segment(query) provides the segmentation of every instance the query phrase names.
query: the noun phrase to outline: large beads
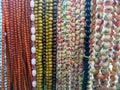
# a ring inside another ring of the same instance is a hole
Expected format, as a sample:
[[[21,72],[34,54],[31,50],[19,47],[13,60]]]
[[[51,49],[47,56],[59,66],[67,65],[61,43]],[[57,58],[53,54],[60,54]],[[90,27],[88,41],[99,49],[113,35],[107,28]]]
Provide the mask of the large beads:
[[[36,52],[36,48],[34,47],[32,47],[31,50],[32,53],[35,53]]]
[[[32,84],[33,87],[36,87],[36,81],[33,81]]]
[[[34,2],[35,1],[31,0],[30,5],[31,8],[35,7],[34,6]]]
[[[31,21],[34,21],[35,19],[35,18],[34,14],[31,14]]]
[[[35,27],[31,27],[31,33],[34,34],[35,34]]]

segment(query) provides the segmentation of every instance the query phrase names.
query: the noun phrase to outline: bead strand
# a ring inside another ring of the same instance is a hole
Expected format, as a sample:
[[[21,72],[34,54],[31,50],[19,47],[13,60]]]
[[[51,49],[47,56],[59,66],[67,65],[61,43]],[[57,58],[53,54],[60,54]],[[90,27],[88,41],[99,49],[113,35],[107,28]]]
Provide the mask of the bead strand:
[[[116,11],[115,6],[116,8],[116,1],[109,1],[105,3],[108,5],[106,5],[107,9],[106,7],[106,12],[112,11],[111,12],[113,16],[112,20],[110,20],[112,21],[107,23],[109,24],[105,26],[110,27],[111,27],[111,32],[110,36],[112,37],[111,42],[111,53],[110,54],[111,62],[109,66],[110,73],[109,80],[109,89],[112,90],[117,90],[116,84],[118,83],[118,74],[117,76],[118,72],[118,56],[116,56],[118,52],[119,48],[117,51],[117,48],[114,48],[118,46],[117,45],[119,44],[115,43],[115,40],[117,40],[115,36],[116,34],[117,36],[116,29],[115,20],[116,22],[115,18],[116,19],[115,15]],[[112,5],[109,3],[114,3]]]
[[[102,75],[102,79],[103,77],[104,79],[105,80],[101,79],[100,81],[102,86],[101,87],[102,89],[106,89],[109,88],[110,75],[110,71],[109,66],[111,65],[110,60],[111,62],[111,57],[110,56],[111,50],[110,50],[112,46],[111,47],[112,43],[110,42],[112,39],[112,38],[110,34],[111,34],[112,29],[113,28],[109,27],[112,23],[112,19],[113,15],[111,14],[111,10],[110,12],[108,8],[110,7],[107,7],[107,2],[106,0],[104,0],[103,6],[104,4],[103,13],[103,20],[104,18],[102,32],[101,33],[103,34],[102,38],[101,38],[103,42],[101,44],[101,48],[100,53],[102,61],[102,63],[105,63],[103,64],[102,65],[100,71]],[[108,4],[108,6],[111,6],[113,2],[110,4]],[[107,39],[104,37],[106,36],[110,37]],[[108,25],[106,24],[109,23]]]
[[[24,27],[24,36],[25,36],[24,42],[25,42],[25,47],[26,49],[25,50],[26,50],[26,53],[25,53],[26,55],[25,55],[27,59],[27,66],[28,66],[28,78],[30,78],[28,84],[31,85],[30,88],[32,88],[31,82],[32,82],[32,66],[31,66],[31,58],[32,58],[32,55],[31,55],[31,48],[28,47],[32,47],[30,45],[31,44],[31,41],[32,39],[31,39],[31,22],[30,22],[31,20],[27,18],[30,18],[31,12],[29,10],[31,10],[31,7],[29,5],[30,5],[30,0],[26,0],[25,4],[24,5],[26,6],[25,9],[26,12],[24,17],[25,17],[26,26]],[[24,1],[21,2],[24,3]],[[28,28],[26,28],[27,26]],[[28,6],[29,6],[29,7]],[[34,9],[34,8],[33,8]],[[28,33],[28,34],[27,33]]]
[[[72,66],[70,62],[73,62],[72,58],[72,54],[71,49],[72,51],[72,43],[71,45],[72,38],[72,34],[73,34],[72,30],[73,32],[72,27],[72,18],[71,20],[72,16],[72,9],[74,8],[70,6],[72,6],[72,0],[68,1],[67,0],[67,3],[65,2],[63,2],[67,4],[66,12],[65,15],[66,13],[66,17],[65,17],[62,18],[64,18],[64,22],[65,22],[66,22],[66,24],[65,28],[66,26],[65,30],[66,32],[65,36],[66,40],[65,42],[66,48],[66,65],[67,63],[66,68],[67,71],[66,76],[66,82],[67,80],[66,85],[67,83],[66,88],[67,90],[71,90],[72,88],[72,83],[71,85],[72,81],[72,75],[71,75],[73,70]],[[71,12],[71,13],[67,14],[67,12]],[[65,21],[65,19],[66,18],[66,20],[67,21]]]
[[[57,18],[57,90],[61,90],[62,88],[62,83],[61,85],[62,81],[61,77],[62,75],[62,63],[61,65],[62,61],[62,56],[61,58],[62,54],[62,47],[63,35],[61,34],[62,30],[61,32],[62,21],[62,17],[61,12],[62,14],[62,9],[61,4],[62,6],[62,0],[58,0],[58,4],[57,11],[58,9]]]
[[[94,32],[95,30],[94,37],[94,48],[95,48],[93,52],[93,57],[92,57],[95,63],[94,62],[95,66],[94,64],[95,69],[93,70],[95,82],[94,85],[94,89],[98,89],[100,87],[101,83],[99,81],[101,77],[98,77],[101,75],[99,71],[100,69],[100,62],[101,62],[99,54],[100,50],[101,36],[102,36],[101,32],[102,28],[101,28],[103,20],[102,17],[103,19],[103,1],[101,0],[97,0],[96,3],[96,12],[95,19],[96,17],[95,23],[95,27]]]
[[[18,9],[18,8],[15,7],[18,5],[18,2],[16,6],[16,4],[14,1],[12,8],[13,6],[13,18],[12,16],[13,20],[13,27],[15,27],[14,30],[15,33],[17,33],[17,29],[16,25],[17,27],[16,23],[17,21],[16,16],[15,12],[16,13],[15,9],[19,10]],[[17,62],[19,60],[15,60],[17,61],[14,61],[14,66],[15,64],[14,68],[15,66],[14,71],[14,80],[13,78],[14,82],[14,85],[15,89],[18,89],[17,84],[18,86],[17,79],[17,75],[18,71],[16,70],[19,69],[15,67],[18,67]],[[14,34],[15,41],[15,45],[16,43],[17,44],[17,38],[18,38],[16,34]],[[14,60],[16,56],[16,52],[14,52]],[[16,45],[15,46],[16,51],[17,49],[17,45]]]
[[[53,39],[52,33],[53,35],[52,29],[52,25],[53,21],[52,23],[53,17],[52,19],[53,14],[52,16],[53,11],[52,13],[53,7],[53,0],[49,0],[51,1],[47,0],[46,3],[46,7],[47,5],[46,10],[46,16],[45,14],[46,20],[46,56],[47,54],[46,59],[46,87],[47,85],[46,89],[51,90],[52,88],[52,62],[53,64],[52,60],[53,56],[52,55],[52,51],[51,53],[52,49],[52,37]]]
[[[47,20],[46,15],[47,17],[47,8],[46,10],[47,6],[46,8],[47,5],[46,5],[48,1],[43,0],[43,10],[42,14],[43,26],[42,25],[43,29],[43,35],[42,40],[43,38],[42,42],[43,46],[42,52],[43,52],[42,60],[43,64],[43,90],[48,89],[49,90],[48,87],[49,89],[49,84],[47,80],[47,77],[49,77],[49,72],[48,74],[49,70],[49,67],[47,67],[48,64],[46,63],[50,61],[48,61],[49,59],[49,50],[47,53],[48,47],[47,49],[48,43],[49,41],[47,37],[48,37],[48,31],[47,26],[48,28],[47,24],[48,26],[47,22],[48,24]]]
[[[61,26],[62,24],[61,29],[61,37],[63,33],[63,42],[61,43],[61,47],[63,47],[61,53],[61,60],[62,58],[61,65],[62,65],[61,68],[62,72],[61,73],[61,79],[63,79],[61,82],[61,89],[66,89],[67,85],[66,84],[67,81],[66,80],[67,76],[66,78],[67,73],[66,68],[67,68],[66,63],[67,65],[67,61],[66,58],[67,60],[66,55],[66,47],[67,49],[66,42],[66,32],[67,34],[66,29],[66,23],[67,25],[66,20],[66,15],[67,3],[68,1],[67,0],[63,0],[62,2],[61,0],[62,5],[61,9],[62,7],[62,14],[63,12],[62,16],[61,14],[62,22]]]
[[[77,71],[76,73],[77,69],[77,63],[76,56],[77,58],[76,54],[75,45],[76,47],[75,43],[76,44],[75,40],[76,42],[75,38],[76,40],[75,34],[76,36],[76,26],[75,28],[76,17],[75,13],[76,9],[76,0],[72,0],[71,3],[72,1],[71,5],[72,9],[71,7],[71,18],[72,16],[70,25],[72,28],[71,29],[70,42],[71,46],[70,44],[71,49],[70,52],[71,52],[70,59],[70,63],[69,61],[71,68],[71,89],[75,89],[76,87]]]
[[[3,71],[5,67],[4,63],[5,65],[4,58],[4,53],[5,47],[4,49],[5,39],[5,34],[4,34],[6,30],[5,29],[5,25],[7,30],[9,29],[8,15],[8,9],[7,11],[8,5],[8,1],[3,1],[2,5],[3,3],[3,14],[2,18],[3,16],[2,22],[3,20],[2,27],[2,34],[3,32],[2,37],[2,90],[4,90],[5,89],[4,84],[4,79],[5,81],[4,76],[4,71]],[[8,63],[9,61],[9,57],[7,57],[7,81],[8,85],[7,87],[9,87],[6,89],[10,90],[10,69],[9,64],[11,63]],[[7,38],[6,46],[6,49],[9,51],[8,47],[9,47],[7,44],[8,43],[10,43],[10,39],[9,41],[10,36],[8,34],[6,38]],[[9,52],[6,53],[7,55],[8,53]],[[9,33],[9,32],[8,31],[8,33]]]
[[[43,47],[42,40],[43,34],[42,36],[43,31],[43,27],[41,26],[43,26],[43,22],[42,18],[43,6],[42,8],[43,4],[42,6],[43,1],[39,0],[40,1],[36,0],[35,1],[35,9],[34,7],[35,13],[35,21],[36,35],[36,63],[37,77],[37,90],[42,90],[43,84],[42,86],[43,78],[43,67],[42,63],[43,65],[42,58],[42,51]]]
[[[91,26],[90,27],[91,21],[91,0],[86,0],[85,5],[85,16],[86,20],[85,33],[86,35],[84,39],[85,39],[84,43],[85,45],[84,49],[85,47],[85,55],[83,59],[84,71],[84,76],[82,85],[82,89],[87,90],[88,86],[88,84],[89,76],[88,78],[89,74],[88,71],[89,73],[89,63],[90,49],[90,34],[91,30],[90,32]]]
[[[1,90],[2,80],[2,0],[0,0],[0,88]]]
[[[78,25],[80,26],[76,27],[76,29],[77,31],[75,32],[79,31],[79,38],[75,41],[80,41],[78,42],[79,48],[78,53],[79,55],[78,54],[79,58],[78,56],[79,62],[79,67],[78,66],[79,71],[79,83],[80,81],[79,85],[79,89],[82,90],[82,86],[83,76],[83,60],[82,62],[84,55],[84,41],[85,31],[84,26],[85,28],[85,0],[81,0],[80,3],[80,7],[77,9],[80,9],[80,16],[77,20]],[[82,24],[79,25],[80,22]],[[80,70],[79,68],[80,67]]]
[[[120,30],[119,32],[120,26],[120,18],[119,20],[120,16],[119,13],[120,15],[119,7],[120,9],[120,4],[118,0],[116,0],[114,6],[115,6],[114,19],[114,31],[115,29],[114,38],[115,38],[114,41],[115,46],[114,47],[115,52],[113,53],[115,53],[114,56],[114,62],[112,62],[113,67],[112,71],[112,75],[116,77],[114,77],[110,79],[114,81],[111,83],[111,88],[112,86],[113,90],[117,89],[118,90],[120,89],[120,85],[119,87],[120,83],[120,77],[119,79],[120,75],[120,71],[119,73],[120,68],[119,64],[120,65],[119,61],[120,59],[120,53],[119,55],[120,47],[120,38],[119,40],[120,36]]]
[[[36,31],[35,33],[35,22],[34,9],[34,0],[32,0],[30,1],[31,13],[31,37],[32,45],[31,50],[34,46],[35,47],[36,36],[35,35]],[[36,53],[32,52],[31,62],[32,66],[32,75],[33,79],[32,80],[32,84],[33,90],[35,90],[37,85],[36,82],[36,61],[35,54]]]
[[[76,71],[72,73],[75,73],[75,79],[74,84],[75,82],[74,87],[76,90],[79,89],[80,89],[81,86],[79,86],[79,83],[81,83],[81,81],[79,81],[79,76],[81,79],[80,75],[81,71],[80,73],[81,67],[80,63],[81,65],[80,52],[79,54],[80,49],[79,51],[80,47],[79,49],[80,45],[79,47],[80,43],[79,45],[80,37],[80,33],[79,35],[80,31],[80,24],[79,26],[80,20],[80,1],[78,0],[76,0],[74,4],[75,6],[73,7],[76,7],[74,12],[75,18],[75,37],[74,35],[75,39],[74,41],[75,43],[75,47],[74,45],[75,51],[74,55],[75,54],[74,60],[75,58],[75,63],[74,64],[75,68],[74,71]]]
[[[1,79],[1,89],[4,90],[4,69],[5,65],[3,64],[5,64],[4,59],[4,51],[5,47],[4,49],[5,37],[5,33],[4,35],[5,31],[5,16],[4,15],[6,14],[6,10],[4,9],[8,6],[3,6],[3,10],[2,19],[3,23],[2,24],[2,62],[1,75],[2,76]],[[4,0],[3,5],[6,5],[5,1]]]
[[[53,55],[52,53],[53,57],[52,59],[54,60],[52,60],[53,62],[52,66],[53,65],[52,69],[53,68],[52,74],[54,75],[52,77],[53,81],[52,85],[53,84],[52,86],[52,90],[56,90],[56,71],[57,65],[56,67],[57,59],[57,10],[58,0],[53,0],[53,12],[54,10],[53,15],[53,42],[52,40],[53,44],[52,46],[53,50]]]
[[[94,25],[95,21],[95,18],[94,20],[95,15],[95,11],[93,11],[95,10],[91,11],[91,16],[92,14],[91,21],[92,21],[91,24],[91,31],[89,32],[90,36],[90,45],[89,49],[90,47],[90,52],[91,54],[89,60],[90,60],[89,63],[90,67],[89,71],[89,75],[88,86],[87,85],[88,90],[92,90],[93,88],[94,83],[93,85],[94,79],[94,73],[93,73],[95,69],[94,65],[95,65],[94,59],[91,58],[93,54],[93,48],[94,44],[93,46],[94,42],[94,34],[95,30],[94,32],[95,24]],[[95,8],[96,6],[96,1],[92,0],[91,1],[91,10]],[[90,23],[90,22],[89,21],[89,23]]]

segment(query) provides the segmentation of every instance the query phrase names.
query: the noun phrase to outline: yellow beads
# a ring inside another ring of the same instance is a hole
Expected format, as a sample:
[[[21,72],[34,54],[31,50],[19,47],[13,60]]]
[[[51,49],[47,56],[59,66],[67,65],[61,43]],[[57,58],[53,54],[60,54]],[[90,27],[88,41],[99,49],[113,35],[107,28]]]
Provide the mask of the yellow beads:
[[[42,90],[42,83],[43,73],[42,58],[42,51],[43,47],[42,40],[43,35],[42,32],[43,34],[42,28],[43,30],[42,25],[43,27],[42,22],[42,4],[39,3],[44,1],[42,0],[37,1],[39,0],[35,0],[35,18],[36,32],[36,60],[37,64],[36,62],[37,77],[37,90]]]

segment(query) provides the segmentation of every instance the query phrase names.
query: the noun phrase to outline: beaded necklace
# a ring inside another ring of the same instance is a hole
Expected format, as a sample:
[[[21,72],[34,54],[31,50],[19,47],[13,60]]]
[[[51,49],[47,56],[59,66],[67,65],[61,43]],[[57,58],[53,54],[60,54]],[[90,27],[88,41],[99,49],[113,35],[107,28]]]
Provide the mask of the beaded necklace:
[[[100,67],[100,65],[99,67],[101,60],[100,59],[100,55],[99,57],[100,53],[99,55],[100,50],[101,36],[102,36],[101,31],[102,20],[103,21],[102,19],[103,15],[103,7],[102,9],[103,5],[102,6],[103,2],[102,0],[97,0],[96,3],[96,12],[95,16],[96,18],[95,22],[94,35],[94,44],[93,57],[92,57],[94,61],[93,65],[94,63],[95,65],[94,64],[95,69],[92,70],[93,73],[95,77],[94,76],[95,81],[94,85],[94,89],[97,89],[101,87],[99,87],[100,85],[100,81],[99,83],[100,77],[99,78],[100,75],[100,71],[99,73]]]
[[[107,9],[111,9],[112,12],[111,12],[113,15],[113,21],[112,19],[113,23],[109,24],[109,28],[111,26],[112,29],[111,34],[112,39],[111,48],[111,52],[110,56],[112,59],[110,65],[112,67],[108,67],[110,68],[110,72],[109,85],[110,83],[109,88],[111,90],[117,90],[117,86],[116,88],[118,81],[118,73],[117,75],[118,71],[118,56],[116,56],[118,52],[119,49],[117,49],[118,45],[116,42],[117,39],[116,36],[118,32],[116,34],[116,29],[117,27],[115,21],[116,23],[116,14],[115,16],[116,12],[116,7],[117,9],[116,1],[114,1],[112,7],[114,9],[109,8]]]
[[[72,13],[73,15],[72,11],[73,7],[70,9],[70,8],[72,4],[72,0],[68,1],[63,3],[67,3],[67,7],[66,11],[65,15],[66,13],[66,17],[63,17],[64,18],[64,22],[66,22],[65,31],[66,31],[65,38],[66,52],[66,65],[67,63],[66,67],[67,73],[66,72],[66,77],[67,83],[66,81],[67,86],[66,84],[66,89],[71,90],[72,88],[72,81],[73,77],[72,79],[72,73],[73,69],[71,63],[69,63],[73,61],[72,56],[72,51],[71,53],[72,49],[72,44],[74,44],[74,42],[72,43],[71,44],[72,40],[72,36],[73,32],[72,25],[72,18],[71,20],[72,16]],[[67,12],[71,12],[70,14],[67,14]],[[73,28],[75,28],[74,26]],[[65,19],[66,18],[66,21]]]
[[[52,45],[53,31],[52,27],[54,26],[52,26],[53,24],[52,25],[53,21],[52,23],[53,17],[52,12],[53,14],[52,10],[53,12],[53,0],[49,0],[51,1],[47,0],[46,3],[46,7],[47,5],[46,10],[46,50],[47,48],[46,53],[47,57],[46,58],[46,89],[51,90],[52,88],[51,89],[52,85],[52,68],[53,70],[52,66],[52,62],[53,64],[52,59],[53,58],[52,54],[53,48],[52,50]]]
[[[3,21],[2,26],[2,34],[3,32],[2,37],[2,90],[7,89],[7,87],[3,85],[5,84],[3,83],[7,83],[3,80],[5,80],[4,75],[5,63],[4,59],[5,60],[4,56],[5,54],[4,53],[5,49],[4,44],[5,46],[5,29],[8,29],[9,28],[8,25],[8,20],[7,13],[8,15],[7,8],[8,6],[7,1],[3,1],[2,5],[3,3],[3,14],[2,18],[3,16],[2,21]],[[9,79],[9,74],[7,74],[7,80],[9,84],[10,77]],[[8,85],[8,90],[11,90],[9,88],[11,87]],[[9,73],[9,69],[7,69],[7,73]],[[8,62],[8,58],[7,57],[7,62]],[[8,50],[7,47],[6,49]],[[6,21],[7,21],[7,22],[6,23]],[[6,28],[5,27],[6,25]],[[8,64],[8,63],[7,63],[7,64]]]
[[[67,60],[66,59],[66,16],[67,2],[66,0],[61,0],[60,2],[59,0],[58,7],[58,11],[59,9],[58,16],[59,20],[58,29],[58,36],[59,34],[58,38],[59,40],[58,45],[61,45],[59,46],[58,46],[58,50],[61,50],[57,52],[59,53],[58,55],[59,57],[57,62],[61,65],[58,65],[58,69],[60,69],[60,73],[58,70],[58,80],[59,84],[58,85],[58,89],[66,89],[66,81],[67,83],[66,78],[66,72],[67,74],[66,67],[67,69],[66,64]],[[62,8],[61,6],[62,4]]]
[[[87,82],[89,79],[88,75],[89,77],[89,72],[88,74],[89,70],[89,63],[90,49],[90,31],[91,33],[90,29],[91,25],[90,27],[91,21],[91,0],[86,0],[85,5],[85,16],[86,20],[85,33],[86,35],[84,39],[85,41],[84,40],[85,48],[85,55],[83,59],[84,71],[84,75],[83,79],[82,88],[83,90],[87,90],[88,86],[87,88],[88,84],[87,86],[88,82]]]
[[[74,28],[75,26],[75,33],[74,31],[75,34],[74,39],[73,39],[75,43],[74,46],[74,56],[73,54],[74,58],[74,61],[72,61],[76,63],[73,63],[73,64],[75,68],[74,67],[74,72],[71,73],[74,73],[75,77],[73,78],[75,79],[74,82],[74,89],[77,89],[75,90],[80,89],[81,86],[79,86],[79,83],[81,83],[81,81],[79,81],[79,78],[81,78],[80,75],[81,65],[80,67],[81,62],[79,61],[81,61],[80,56],[79,50],[80,52],[79,48],[80,49],[79,47],[80,43],[79,45],[80,35],[79,37],[80,29],[80,24],[79,26],[80,20],[80,1],[79,0],[73,1],[73,5],[75,9],[74,11],[73,9],[74,13],[75,16],[72,17],[76,17],[74,19],[76,20],[74,21],[75,25]]]
[[[93,89],[93,81],[94,81],[94,70],[95,70],[94,64],[95,64],[94,60],[92,56],[93,55],[93,47],[94,46],[93,43],[94,43],[94,33],[95,32],[94,29],[95,29],[95,24],[94,23],[95,23],[95,19],[94,18],[95,17],[95,11],[93,10],[92,9],[94,9],[96,7],[96,1],[95,0],[91,0],[91,9],[92,11],[91,11],[91,15],[92,15],[91,21],[88,21],[88,23],[91,23],[90,27],[91,26],[91,31],[89,33],[90,34],[90,47],[89,48],[90,48],[90,53],[91,53],[90,58],[89,58],[89,67],[91,68],[89,69],[89,80],[88,80],[88,85],[87,88],[88,88],[88,90],[92,90]],[[92,22],[91,22],[92,21]],[[91,57],[92,57],[92,58]]]
[[[35,39],[36,41],[35,32],[35,23],[34,19],[35,21],[34,10],[34,0],[32,0],[30,1],[31,13],[31,22],[32,20],[31,25],[31,35],[32,47],[35,47]],[[33,90],[37,89],[36,88],[36,62],[35,53],[32,53],[32,57],[31,61],[32,67],[32,73],[33,79],[32,84]],[[32,48],[31,47],[31,49],[32,49]]]
[[[53,12],[54,10],[53,15],[53,48],[52,46],[53,50],[53,55],[52,53],[53,57],[52,59],[54,60],[52,60],[53,64],[52,63],[53,67],[51,68],[53,68],[52,75],[53,73],[52,80],[53,78],[52,85],[53,83],[52,88],[52,90],[56,90],[56,70],[57,66],[56,68],[57,56],[57,10],[58,0],[53,0]]]
[[[62,88],[62,80],[64,79],[61,79],[62,75],[61,76],[62,72],[62,64],[61,64],[63,59],[62,56],[62,49],[63,51],[62,45],[63,37],[61,29],[62,29],[62,17],[61,12],[62,14],[62,9],[61,4],[62,6],[62,0],[59,0],[58,3],[58,8],[57,6],[58,10],[57,17],[58,15],[57,20],[57,90],[61,90]]]
[[[103,19],[104,19],[103,23],[102,34],[103,34],[101,39],[104,41],[101,43],[101,48],[100,53],[102,61],[101,63],[105,63],[103,64],[102,65],[100,71],[99,76],[101,79],[100,81],[101,83],[101,89],[105,89],[109,88],[110,74],[110,65],[111,65],[110,61],[112,60],[110,54],[111,50],[110,50],[112,46],[111,45],[110,39],[111,40],[112,40],[111,35],[110,35],[112,30],[111,25],[112,21],[112,17],[113,17],[111,12],[108,8],[106,3],[108,2],[104,0],[103,6],[104,4],[103,13]],[[108,6],[114,4],[112,3],[110,4],[108,4]],[[110,38],[105,38],[106,36]],[[103,76],[101,77],[100,76],[100,75]]]
[[[0,88],[1,90],[2,77],[2,1],[0,0],[0,27],[1,25],[0,30]]]
[[[43,90],[50,88],[48,87],[49,85],[48,80],[47,82],[48,78],[46,77],[49,77],[49,67],[47,67],[48,63],[46,63],[50,61],[48,61],[49,59],[49,51],[46,50],[50,49],[46,47],[50,45],[48,44],[49,42],[49,37],[48,39],[49,35],[48,36],[49,32],[49,24],[46,24],[50,22],[46,20],[50,20],[45,16],[47,16],[48,12],[47,14],[47,8],[46,10],[47,6],[46,8],[47,4],[46,6],[47,2],[46,0],[43,0],[43,7],[42,5],[43,10],[42,14],[43,26],[42,25],[43,29],[43,34],[42,41],[43,47],[42,52],[43,54],[42,55],[43,69]]]
[[[70,50],[71,48],[70,53],[70,59],[69,63],[71,68],[71,89],[73,89],[78,88],[76,86],[77,72],[76,73],[77,69],[77,63],[76,56],[77,58],[76,54],[75,45],[76,47],[75,43],[76,45],[76,39],[75,41],[76,37],[75,34],[76,36],[76,29],[75,25],[76,19],[76,13],[75,15],[76,9],[76,0],[71,0],[71,5],[69,6],[73,7],[71,9],[71,15],[72,19],[71,17],[70,27],[71,26],[70,30],[71,34],[70,32],[70,38],[68,37],[70,40]]]
[[[120,26],[120,22],[119,24],[120,20],[119,17],[120,17],[119,13],[120,13],[119,9],[120,5],[118,0],[114,2],[115,4],[114,3],[115,8],[114,17],[114,31],[115,29],[114,36],[115,39],[114,40],[115,47],[114,45],[115,52],[114,57],[114,61],[112,63],[113,66],[111,75],[114,77],[111,77],[111,80],[110,85],[111,83],[110,87],[114,89],[114,88],[118,90],[120,89],[119,84],[120,84],[119,80],[120,80],[119,76],[120,78],[120,71],[119,73],[120,68],[119,65],[119,61],[120,57],[118,56],[120,56],[119,52],[120,48],[118,47],[120,47],[119,43],[120,45],[119,39],[120,41],[119,37],[120,39],[120,30],[119,32]]]
[[[43,31],[43,27],[41,26],[43,26],[43,22],[42,18],[43,6],[42,8],[43,1],[39,0],[40,1],[36,0],[35,1],[35,9],[34,7],[35,13],[35,21],[36,35],[36,63],[37,77],[37,90],[40,90],[38,89],[42,90],[43,75],[43,67],[42,62],[43,64],[42,59],[42,51],[43,47],[42,40],[43,34],[42,36]]]
[[[80,75],[79,66],[81,70],[81,68],[79,64],[80,63],[79,58],[79,43],[78,42],[80,38],[79,36],[80,30],[79,31],[80,25],[79,26],[80,18],[80,1],[76,1],[76,6],[74,14],[75,14],[75,42],[74,40],[75,44],[75,47],[74,45],[75,49],[75,55],[76,53],[75,58],[75,68],[77,69],[73,70],[75,71],[75,77],[76,77],[74,83],[74,87],[75,89],[79,89],[80,85],[79,87],[79,82],[82,82],[80,81],[79,80]],[[74,72],[73,72],[73,73],[74,73]]]
[[[30,50],[28,50],[30,42],[29,37],[30,39],[30,33],[26,34],[27,31],[29,26],[24,24],[31,22],[26,20],[29,18],[29,17],[24,16],[27,15],[28,12],[24,12],[23,14],[24,8],[28,8],[28,1],[25,2],[22,0],[20,2],[16,1],[7,1],[2,3],[5,4],[5,12],[3,14],[5,13],[5,23],[6,27],[5,29],[7,34],[6,39],[6,47],[7,53],[6,51],[7,59],[7,74],[8,90],[13,89],[13,88],[11,87],[15,87],[14,89],[26,89],[24,90],[28,89],[31,90],[31,70],[29,54],[30,56]],[[23,19],[23,18],[27,18],[27,19]],[[5,79],[3,78],[2,78],[3,80]],[[28,46],[27,48],[25,47]],[[21,6],[22,5],[24,6]]]
[[[84,55],[84,42],[85,28],[84,30],[85,24],[85,0],[81,0],[80,3],[80,7],[77,9],[80,9],[80,17],[79,15],[76,21],[78,23],[77,27],[76,25],[76,31],[77,29],[76,33],[77,31],[79,35],[79,38],[75,37],[78,39],[75,41],[80,41],[77,43],[79,47],[78,53],[79,55],[78,54],[79,58],[78,56],[79,62],[79,67],[78,68],[79,72],[78,76],[79,74],[79,89],[81,90],[82,89],[81,85],[82,87],[83,73],[83,62],[82,62]],[[80,22],[82,24],[79,25]],[[77,12],[79,13],[78,10]],[[79,68],[80,66],[80,70]]]

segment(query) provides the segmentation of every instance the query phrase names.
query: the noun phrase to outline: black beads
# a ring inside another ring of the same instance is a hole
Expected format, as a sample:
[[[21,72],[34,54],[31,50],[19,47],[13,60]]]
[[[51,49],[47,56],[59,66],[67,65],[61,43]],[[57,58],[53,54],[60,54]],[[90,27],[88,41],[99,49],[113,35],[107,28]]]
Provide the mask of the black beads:
[[[85,18],[86,22],[85,31],[84,44],[84,49],[85,51],[83,61],[84,69],[83,67],[84,72],[84,76],[82,86],[82,90],[87,90],[88,83],[89,77],[88,78],[89,74],[89,63],[90,49],[90,39],[91,29],[90,31],[91,27],[90,25],[91,23],[91,17],[92,17],[90,13],[91,13],[91,0],[86,0],[85,5]]]

